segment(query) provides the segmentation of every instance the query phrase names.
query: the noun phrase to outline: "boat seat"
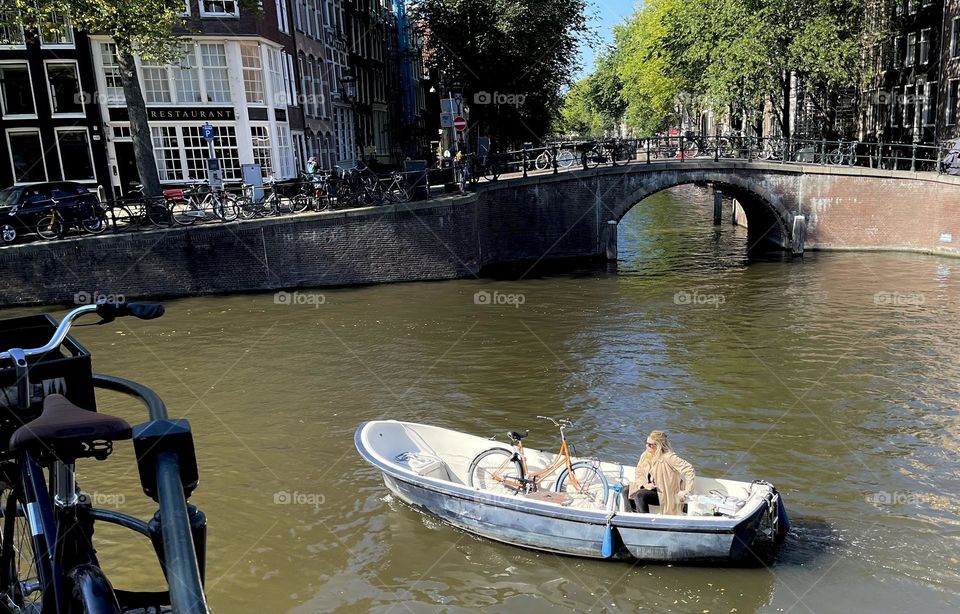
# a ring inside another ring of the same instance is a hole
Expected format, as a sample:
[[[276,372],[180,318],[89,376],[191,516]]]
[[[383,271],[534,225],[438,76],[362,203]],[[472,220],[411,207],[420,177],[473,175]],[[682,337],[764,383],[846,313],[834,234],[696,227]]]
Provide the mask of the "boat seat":
[[[433,478],[451,482],[458,484],[463,484],[455,475],[445,461],[437,456],[426,452],[413,451],[409,451],[398,454],[395,459],[396,462],[407,467],[420,476]]]
[[[528,436],[529,432],[527,431],[511,431],[507,434],[512,440],[516,441],[520,441]]]
[[[131,438],[131,427],[125,419],[91,411],[78,407],[61,394],[51,394],[44,399],[42,414],[37,418],[23,425],[14,432],[9,441],[9,449],[16,450],[32,446],[56,449],[60,446],[84,442],[125,440]]]

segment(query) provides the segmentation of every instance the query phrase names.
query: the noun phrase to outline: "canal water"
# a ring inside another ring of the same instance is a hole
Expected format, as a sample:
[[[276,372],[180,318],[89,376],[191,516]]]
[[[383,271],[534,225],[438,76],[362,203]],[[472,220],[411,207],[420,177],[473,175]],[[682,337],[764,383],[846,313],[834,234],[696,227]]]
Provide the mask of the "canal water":
[[[209,515],[208,593],[216,612],[640,612],[955,612],[960,610],[960,410],[960,261],[919,255],[871,253],[809,253],[801,260],[748,260],[745,229],[711,225],[712,196],[692,186],[662,193],[637,206],[620,225],[618,268],[528,274],[519,280],[484,279],[329,290],[288,295],[257,294],[170,301],[164,319],[82,329],[77,336],[93,350],[97,370],[135,378],[161,391],[174,416],[187,416],[194,427],[202,479],[193,501]],[[501,435],[509,429],[530,429],[529,446],[557,447],[557,433],[536,415],[569,416],[578,422],[569,434],[581,453],[634,463],[649,429],[667,429],[678,450],[703,476],[771,480],[783,493],[794,527],[777,562],[769,568],[712,568],[582,560],[534,552],[483,540],[450,528],[388,496],[376,471],[359,460],[352,437],[361,420],[389,418],[426,422],[481,435]],[[138,493],[131,451],[125,446],[106,463],[80,466],[80,482],[102,506],[143,515],[153,512]],[[122,541],[124,533],[104,529],[102,557],[116,585],[150,587],[159,574]],[[139,413],[105,395],[100,407],[139,421]]]

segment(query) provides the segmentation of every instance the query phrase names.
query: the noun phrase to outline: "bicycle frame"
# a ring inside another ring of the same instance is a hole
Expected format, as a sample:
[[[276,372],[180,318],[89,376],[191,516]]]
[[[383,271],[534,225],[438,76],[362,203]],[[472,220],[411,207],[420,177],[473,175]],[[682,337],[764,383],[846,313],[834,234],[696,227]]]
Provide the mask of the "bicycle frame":
[[[524,452],[522,441],[516,440],[513,445],[515,452],[515,458],[521,463],[522,473],[519,481],[500,475],[499,469],[492,477],[507,486],[522,491],[535,491],[544,478],[564,467],[569,471],[571,481],[575,489],[582,488],[572,470],[571,456],[563,427],[560,427],[561,439],[561,447],[557,454],[547,466],[537,471],[530,472]]]

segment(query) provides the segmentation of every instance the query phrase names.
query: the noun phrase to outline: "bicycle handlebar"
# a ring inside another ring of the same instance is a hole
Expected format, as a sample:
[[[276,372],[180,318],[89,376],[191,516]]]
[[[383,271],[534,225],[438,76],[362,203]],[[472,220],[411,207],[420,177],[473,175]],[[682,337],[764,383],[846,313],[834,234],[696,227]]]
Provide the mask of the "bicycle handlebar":
[[[26,357],[45,354],[58,348],[66,338],[74,322],[79,318],[90,313],[97,313],[101,318],[100,324],[111,322],[117,317],[132,316],[142,319],[154,319],[162,316],[165,310],[162,304],[129,304],[123,303],[119,304],[104,303],[80,306],[69,312],[60,322],[50,340],[40,348],[22,349],[22,355]],[[10,359],[11,355],[9,351],[0,352],[0,360]]]
[[[573,425],[573,421],[569,419],[563,418],[559,419],[555,419],[551,417],[539,415],[538,414],[537,418],[547,420],[551,422],[556,426],[565,428]]]

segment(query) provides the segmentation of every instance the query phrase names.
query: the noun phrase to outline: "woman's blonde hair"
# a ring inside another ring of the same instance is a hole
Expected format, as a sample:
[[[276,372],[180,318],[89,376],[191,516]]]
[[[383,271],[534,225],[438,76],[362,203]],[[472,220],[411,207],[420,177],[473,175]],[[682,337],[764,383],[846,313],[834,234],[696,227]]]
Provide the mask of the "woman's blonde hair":
[[[648,438],[653,440],[658,446],[654,452],[647,450],[645,445],[645,449],[641,457],[641,462],[645,460],[652,461],[658,458],[663,454],[672,451],[672,448],[669,442],[668,435],[665,431],[652,431],[648,436]]]

